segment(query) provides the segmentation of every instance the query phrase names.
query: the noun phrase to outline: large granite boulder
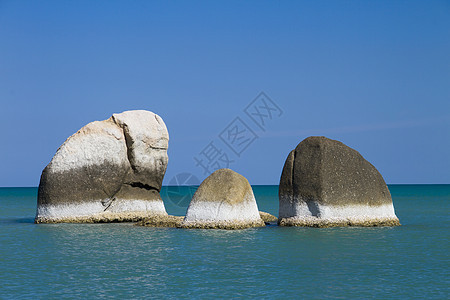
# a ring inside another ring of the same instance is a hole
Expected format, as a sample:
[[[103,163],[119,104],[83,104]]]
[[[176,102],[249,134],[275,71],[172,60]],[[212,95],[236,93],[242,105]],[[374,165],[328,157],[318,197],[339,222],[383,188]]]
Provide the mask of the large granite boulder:
[[[202,182],[193,197],[187,210],[186,216],[181,224],[182,228],[208,228],[231,229],[239,229],[253,227],[266,226],[260,216],[252,188],[246,178],[239,174],[229,169],[219,169],[213,173]]]
[[[39,186],[37,212],[35,221],[39,223],[58,222],[95,222],[134,221],[153,215],[166,215],[165,208],[159,193],[168,162],[167,150],[169,137],[167,129],[162,119],[157,115],[148,111],[138,110],[115,114],[107,120],[93,122],[88,124],[66,140],[43,171]]]
[[[400,225],[395,213],[390,193],[383,178],[376,168],[363,158],[358,152],[338,141],[329,139],[325,137],[309,137],[301,142],[287,157],[281,176],[279,188],[279,225],[286,226],[311,226],[318,227],[341,226],[391,226]]]

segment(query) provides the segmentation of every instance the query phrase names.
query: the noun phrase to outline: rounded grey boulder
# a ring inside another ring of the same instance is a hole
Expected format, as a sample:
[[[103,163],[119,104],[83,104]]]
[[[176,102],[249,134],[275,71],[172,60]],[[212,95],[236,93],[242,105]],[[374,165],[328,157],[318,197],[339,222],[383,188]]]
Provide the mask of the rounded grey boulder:
[[[35,223],[64,222],[93,222],[136,221],[152,215],[167,215],[159,193],[168,162],[167,150],[169,136],[163,120],[157,115],[148,111],[138,110],[115,114],[107,120],[89,123],[65,141],[42,172],[38,193],[38,202]]]
[[[400,224],[395,214],[391,196],[384,179],[374,166],[367,161],[355,150],[338,141],[322,137],[309,137],[302,141],[287,157],[281,176],[279,188],[279,225],[286,226],[311,226],[318,227],[341,226],[395,226]]]
[[[239,174],[229,169],[219,169],[213,173],[202,182],[193,197],[189,206],[185,217],[180,226],[184,228],[207,228],[230,229],[239,229],[253,227],[266,226],[260,216],[252,188],[246,178]]]

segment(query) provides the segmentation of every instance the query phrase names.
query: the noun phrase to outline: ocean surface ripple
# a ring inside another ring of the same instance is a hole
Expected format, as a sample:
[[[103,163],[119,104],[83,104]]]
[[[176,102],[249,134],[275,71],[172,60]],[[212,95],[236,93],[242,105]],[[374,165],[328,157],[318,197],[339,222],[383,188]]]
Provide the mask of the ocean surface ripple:
[[[286,228],[275,226],[234,231],[136,227],[131,224],[53,224],[37,225],[33,223],[36,206],[36,188],[0,188],[0,299],[32,298],[36,299],[81,298],[211,298],[275,298],[288,297],[309,299],[380,298],[450,299],[449,279],[450,185],[389,185],[397,215],[402,223],[401,227],[347,228]],[[276,215],[278,207],[278,186],[253,186],[259,209]],[[168,213],[182,215],[186,209],[173,195],[169,199],[162,191]]]

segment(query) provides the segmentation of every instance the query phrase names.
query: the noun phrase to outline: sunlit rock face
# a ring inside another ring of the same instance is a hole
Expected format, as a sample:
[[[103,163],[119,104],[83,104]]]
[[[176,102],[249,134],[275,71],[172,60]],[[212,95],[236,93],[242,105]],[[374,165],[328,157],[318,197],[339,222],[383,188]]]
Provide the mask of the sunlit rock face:
[[[100,222],[135,221],[153,215],[166,215],[165,208],[159,193],[168,162],[167,150],[169,137],[166,126],[159,116],[149,111],[137,110],[115,114],[107,120],[89,123],[67,139],[57,151],[51,161],[42,172],[38,193],[38,204],[35,222],[39,223],[58,222]]]
[[[279,188],[279,225],[286,226],[309,226],[318,227],[341,226],[393,226],[400,225],[399,221],[395,214],[391,196],[384,179],[374,166],[367,161],[355,150],[338,141],[322,137],[309,137],[301,142],[287,157],[281,176]]]
[[[266,226],[260,216],[252,188],[246,178],[239,174],[229,169],[219,169],[212,174],[202,182],[193,197],[189,206],[184,220],[180,227],[189,228],[207,228],[230,229],[241,229],[251,227]]]

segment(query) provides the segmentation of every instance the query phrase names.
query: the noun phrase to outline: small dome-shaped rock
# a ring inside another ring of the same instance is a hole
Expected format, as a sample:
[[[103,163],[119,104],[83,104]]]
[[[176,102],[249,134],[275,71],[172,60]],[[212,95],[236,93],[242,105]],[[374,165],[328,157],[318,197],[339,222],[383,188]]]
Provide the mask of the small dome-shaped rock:
[[[188,228],[206,228],[237,229],[262,226],[265,225],[260,216],[257,205],[251,186],[245,177],[229,169],[219,169],[213,173],[203,181],[197,190],[192,199],[181,227]]]

